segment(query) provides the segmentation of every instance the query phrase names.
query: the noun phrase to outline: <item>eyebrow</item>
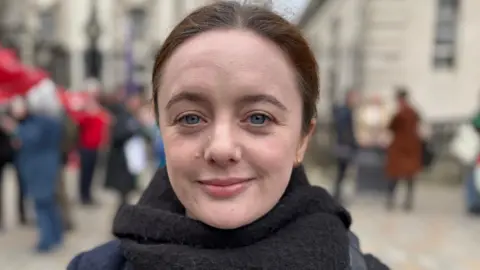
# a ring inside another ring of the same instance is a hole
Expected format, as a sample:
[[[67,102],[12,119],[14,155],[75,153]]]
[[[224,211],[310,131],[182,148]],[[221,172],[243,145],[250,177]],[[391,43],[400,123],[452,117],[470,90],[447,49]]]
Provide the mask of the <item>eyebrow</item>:
[[[166,105],[166,109],[170,109],[173,105],[182,101],[198,102],[203,103],[209,103],[208,99],[205,95],[198,93],[188,91],[184,91],[175,95],[170,99]]]
[[[287,107],[281,102],[276,98],[274,96],[266,94],[257,94],[253,95],[246,95],[241,98],[240,101],[241,104],[263,103],[269,103],[277,107],[282,110],[287,111],[288,111]]]
[[[275,97],[271,95],[265,94],[254,94],[252,95],[246,95],[241,97],[239,101],[241,105],[247,104],[260,103],[269,103],[275,106],[284,111],[288,111],[287,107]],[[206,96],[200,93],[192,92],[188,91],[184,91],[179,93],[175,95],[167,102],[166,109],[170,109],[174,105],[182,101],[196,102],[205,103],[211,103]]]

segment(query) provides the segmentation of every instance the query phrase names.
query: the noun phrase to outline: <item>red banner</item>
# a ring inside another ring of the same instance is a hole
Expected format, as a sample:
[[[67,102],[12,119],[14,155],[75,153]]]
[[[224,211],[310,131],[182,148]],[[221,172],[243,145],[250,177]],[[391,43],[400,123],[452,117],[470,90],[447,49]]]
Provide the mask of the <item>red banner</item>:
[[[0,48],[0,103],[6,102],[15,96],[20,95],[24,95],[36,85],[48,77],[47,73],[41,70],[24,66],[18,60],[12,50],[4,49]]]

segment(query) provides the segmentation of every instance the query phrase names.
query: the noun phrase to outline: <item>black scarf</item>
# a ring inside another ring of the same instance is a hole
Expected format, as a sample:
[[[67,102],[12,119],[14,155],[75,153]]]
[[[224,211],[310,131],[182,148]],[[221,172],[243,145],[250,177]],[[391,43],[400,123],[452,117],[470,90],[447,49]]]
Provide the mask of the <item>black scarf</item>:
[[[171,187],[166,170],[159,170],[137,205],[123,206],[115,218],[113,232],[121,241],[121,247],[130,269],[141,270],[213,270],[256,269],[289,270],[348,269],[349,261],[349,242],[347,233],[352,219],[347,211],[338,205],[324,189],[309,185],[303,166],[293,170],[289,186],[280,201],[268,214],[251,224],[234,230],[220,230],[184,216],[185,210],[177,198]]]

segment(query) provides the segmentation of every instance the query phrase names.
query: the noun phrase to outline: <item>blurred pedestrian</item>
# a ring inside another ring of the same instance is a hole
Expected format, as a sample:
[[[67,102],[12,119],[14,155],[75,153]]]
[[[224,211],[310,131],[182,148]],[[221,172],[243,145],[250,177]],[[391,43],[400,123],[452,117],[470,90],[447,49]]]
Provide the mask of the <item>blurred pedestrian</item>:
[[[134,137],[142,133],[142,126],[139,120],[136,118],[135,113],[139,108],[141,104],[140,96],[134,95],[127,98],[126,104],[118,103],[112,103],[109,107],[114,119],[110,133],[110,149],[108,154],[105,185],[107,189],[111,189],[117,192],[119,197],[119,205],[123,205],[127,203],[129,194],[136,189],[137,182],[136,175],[130,171],[125,150],[125,147],[128,141]]]
[[[96,203],[92,195],[92,185],[96,167],[99,152],[105,140],[105,135],[106,123],[102,116],[100,105],[92,98],[87,101],[81,115],[78,120],[79,126],[79,143],[80,165],[79,194],[81,203],[87,206],[95,205]]]
[[[61,117],[62,125],[61,156],[61,166],[59,172],[59,177],[57,187],[57,200],[58,200],[62,215],[62,220],[64,225],[64,229],[68,231],[73,229],[74,226],[71,212],[70,203],[67,193],[65,181],[66,181],[66,171],[68,164],[69,160],[69,156],[72,152],[76,150],[79,136],[78,131],[78,127],[73,118],[66,113]]]
[[[146,134],[147,134],[149,140],[152,144],[155,161],[158,167],[164,167],[166,162],[165,158],[165,154],[163,142],[161,135],[159,126],[157,124],[155,119],[153,106],[147,105],[142,107],[139,115],[139,119],[142,124]]]
[[[337,159],[337,174],[335,181],[333,196],[337,201],[342,202],[342,185],[348,169],[354,157],[358,147],[357,139],[355,134],[354,121],[354,109],[357,99],[357,93],[354,91],[349,91],[346,95],[343,104],[335,105],[333,112],[334,123],[336,138],[336,143],[334,153]]]
[[[462,138],[462,144],[468,144],[465,146],[475,152],[475,156],[476,156],[473,168],[470,168],[468,173],[466,175],[464,183],[465,197],[467,212],[472,215],[476,216],[480,216],[480,155],[478,152],[478,143],[480,132],[480,112],[476,112],[471,122],[472,126],[476,132],[475,138],[468,139]]]
[[[3,180],[5,176],[5,170],[6,166],[10,164],[14,164],[15,150],[12,145],[13,134],[9,134],[5,129],[0,128],[0,229],[4,226],[3,213]],[[17,169],[16,172],[16,176],[18,191],[16,204],[18,215],[20,225],[26,225],[27,221],[25,211],[25,200],[24,195],[25,191]],[[4,113],[0,118],[7,117]],[[16,166],[13,167],[16,168]]]
[[[0,129],[0,230],[2,229],[4,224],[3,219],[3,184],[4,172],[5,166],[13,160],[13,148],[11,147],[10,140],[10,136],[4,130]]]
[[[156,126],[154,131],[155,135],[154,144],[154,150],[155,160],[158,167],[161,168],[166,166],[166,156],[165,152],[163,139],[160,132],[160,127]]]
[[[24,182],[27,194],[33,199],[39,232],[39,239],[36,249],[39,252],[47,252],[52,250],[56,246],[62,243],[63,238],[61,218],[55,196],[56,185],[60,163],[60,153],[61,125],[59,121],[53,117],[31,114],[24,99],[18,98],[13,102],[11,107],[12,115],[15,119],[5,118],[1,123],[4,129],[15,135],[14,142],[14,146],[17,150],[15,157],[15,162],[17,166],[21,181]]]
[[[404,210],[411,210],[413,205],[414,187],[415,177],[423,167],[422,162],[422,141],[418,131],[420,123],[420,117],[418,113],[410,102],[407,89],[402,87],[397,89],[396,98],[398,109],[397,113],[393,117],[389,125],[389,129],[392,135],[392,141],[387,150],[387,160],[386,169],[389,179],[387,197],[387,208],[390,209],[394,207],[394,196],[397,185],[400,181],[404,181],[407,185],[407,193],[404,205]]]
[[[389,121],[392,113],[388,109],[383,98],[378,95],[372,95],[364,98],[356,111],[355,124],[357,140],[361,148],[370,149],[376,149],[378,150],[386,148],[389,143],[391,137],[388,130]]]

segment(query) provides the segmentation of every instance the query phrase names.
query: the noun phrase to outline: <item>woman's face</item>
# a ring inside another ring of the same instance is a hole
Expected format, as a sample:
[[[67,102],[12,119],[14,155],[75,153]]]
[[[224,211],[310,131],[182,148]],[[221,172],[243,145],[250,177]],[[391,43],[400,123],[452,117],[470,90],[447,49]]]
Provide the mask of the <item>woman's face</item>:
[[[187,211],[187,215],[211,226],[223,229],[231,229],[246,225],[260,218],[273,208],[286,190],[294,164],[302,160],[309,136],[302,136],[302,100],[297,84],[295,71],[281,50],[274,44],[250,32],[238,30],[218,30],[201,34],[180,46],[165,65],[158,98],[159,105],[160,125],[165,146],[167,166],[172,187]]]

